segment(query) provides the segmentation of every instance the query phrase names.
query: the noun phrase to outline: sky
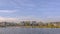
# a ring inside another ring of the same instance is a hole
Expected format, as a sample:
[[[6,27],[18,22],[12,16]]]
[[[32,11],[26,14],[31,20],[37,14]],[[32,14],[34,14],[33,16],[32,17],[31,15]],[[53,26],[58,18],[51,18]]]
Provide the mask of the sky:
[[[5,19],[10,20],[16,19],[15,20],[17,19],[22,20],[35,20],[48,21],[60,21],[60,0],[0,0],[0,20],[4,21]],[[1,20],[1,18],[2,18],[2,19]]]

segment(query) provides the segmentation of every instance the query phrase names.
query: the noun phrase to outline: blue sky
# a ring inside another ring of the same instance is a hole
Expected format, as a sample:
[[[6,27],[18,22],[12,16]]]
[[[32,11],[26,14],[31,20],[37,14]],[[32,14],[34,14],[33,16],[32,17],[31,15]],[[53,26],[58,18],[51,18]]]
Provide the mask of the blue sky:
[[[60,0],[0,0],[0,16],[3,17],[10,17],[11,18],[20,17],[28,19],[30,18],[34,18],[37,19],[35,18],[40,19],[45,19],[43,20],[48,19],[53,19],[51,20],[55,19],[53,20],[59,20],[60,18]]]

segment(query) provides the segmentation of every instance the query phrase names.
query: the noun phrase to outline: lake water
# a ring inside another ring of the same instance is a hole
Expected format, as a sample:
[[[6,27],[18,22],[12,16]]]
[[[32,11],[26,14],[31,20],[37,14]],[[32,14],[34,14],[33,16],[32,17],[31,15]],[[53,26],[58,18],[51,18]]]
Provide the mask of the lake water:
[[[8,27],[4,28],[0,28],[0,34],[60,34],[60,29],[58,28],[59,29],[54,28],[50,29],[52,28],[25,28],[13,27]]]

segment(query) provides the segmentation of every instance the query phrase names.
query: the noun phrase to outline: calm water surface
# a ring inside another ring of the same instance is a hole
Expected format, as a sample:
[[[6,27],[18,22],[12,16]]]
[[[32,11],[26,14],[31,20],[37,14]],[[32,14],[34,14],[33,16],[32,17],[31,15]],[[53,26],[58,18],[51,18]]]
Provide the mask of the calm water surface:
[[[0,34],[60,34],[60,29],[58,28],[59,29],[54,28],[50,29],[52,28],[25,28],[13,27],[8,27],[4,28],[0,28]]]

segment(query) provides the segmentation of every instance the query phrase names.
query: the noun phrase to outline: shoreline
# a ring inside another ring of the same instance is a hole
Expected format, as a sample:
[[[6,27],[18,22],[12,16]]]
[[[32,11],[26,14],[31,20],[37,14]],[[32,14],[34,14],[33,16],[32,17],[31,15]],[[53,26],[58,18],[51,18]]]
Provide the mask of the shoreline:
[[[40,26],[42,27],[36,26],[2,26],[6,28],[7,27],[16,27],[27,28],[60,28],[60,27],[46,27],[42,26],[44,27]],[[1,25],[0,27],[2,27]]]

